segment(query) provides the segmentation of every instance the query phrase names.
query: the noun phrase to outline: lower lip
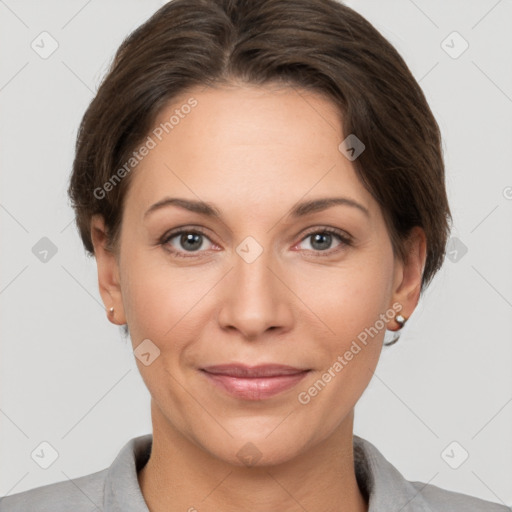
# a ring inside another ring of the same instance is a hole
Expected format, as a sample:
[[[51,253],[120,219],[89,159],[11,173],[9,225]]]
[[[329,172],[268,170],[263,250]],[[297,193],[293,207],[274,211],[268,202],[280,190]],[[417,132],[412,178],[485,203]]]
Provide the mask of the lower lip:
[[[218,374],[213,374],[203,371],[204,375],[215,385],[226,392],[233,397],[246,400],[261,400],[269,398],[293,387],[301,381],[310,371],[305,371],[297,374],[287,375],[282,375],[273,377],[251,378],[241,378]]]

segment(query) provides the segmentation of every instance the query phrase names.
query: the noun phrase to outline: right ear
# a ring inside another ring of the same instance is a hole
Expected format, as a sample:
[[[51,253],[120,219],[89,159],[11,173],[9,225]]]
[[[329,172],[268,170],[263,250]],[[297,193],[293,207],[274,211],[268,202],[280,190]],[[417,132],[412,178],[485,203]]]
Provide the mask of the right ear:
[[[94,248],[94,254],[97,262],[99,291],[106,308],[108,319],[113,323],[119,325],[125,325],[126,321],[122,299],[120,280],[120,275],[118,263],[115,253],[107,249],[106,245],[107,239],[107,232],[102,214],[94,214],[91,220],[91,237]],[[108,313],[111,307],[115,307],[113,314]]]

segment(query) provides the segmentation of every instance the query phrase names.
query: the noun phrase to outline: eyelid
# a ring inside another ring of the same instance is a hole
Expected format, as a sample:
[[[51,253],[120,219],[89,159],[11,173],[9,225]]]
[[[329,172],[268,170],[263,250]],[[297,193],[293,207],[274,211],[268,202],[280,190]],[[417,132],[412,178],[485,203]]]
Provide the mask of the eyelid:
[[[307,230],[302,236],[301,241],[312,234],[319,233],[329,233],[334,234],[340,237],[340,238],[344,238],[348,241],[353,241],[353,237],[347,232],[341,229],[328,226],[317,226]]]

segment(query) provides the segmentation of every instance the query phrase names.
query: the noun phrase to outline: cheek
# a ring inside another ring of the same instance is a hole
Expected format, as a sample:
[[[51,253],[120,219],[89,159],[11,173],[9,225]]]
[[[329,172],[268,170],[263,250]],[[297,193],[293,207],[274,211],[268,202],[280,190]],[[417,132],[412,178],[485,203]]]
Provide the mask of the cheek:
[[[199,340],[210,315],[207,309],[209,293],[218,281],[218,274],[209,270],[198,267],[181,268],[170,264],[160,255],[153,253],[144,258],[139,256],[127,259],[125,263],[125,273],[126,279],[123,285],[123,300],[125,305],[126,319],[130,329],[132,343],[134,351],[143,340],[149,339],[157,347],[159,354],[157,364],[146,367],[138,362],[139,370],[150,389],[155,387],[150,384],[156,369],[160,370],[160,375],[153,384],[158,385],[158,379],[168,380],[169,376],[164,374],[164,368],[177,370],[183,365],[188,365],[191,349],[191,340]]]
[[[158,403],[164,403],[168,398],[168,387],[174,384],[173,376],[181,380],[180,376],[175,373],[180,355],[189,337],[185,332],[188,318],[201,296],[197,283],[193,285],[178,269],[171,270],[169,265],[151,262],[148,257],[145,262],[142,257],[124,261],[126,278],[123,291],[123,299],[125,306],[126,320],[130,328],[133,351],[140,345],[144,347],[144,352],[149,352],[152,360],[148,366],[136,357],[136,363],[147,388]],[[150,344],[144,340],[151,340]]]
[[[371,379],[380,356],[386,325],[380,317],[389,307],[393,265],[392,253],[381,252],[358,260],[354,259],[353,264],[330,269],[328,273],[318,271],[308,278],[308,283],[315,282],[315,286],[302,291],[307,298],[307,303],[321,321],[316,320],[315,324],[322,326],[323,334],[318,337],[319,348],[323,355],[321,369],[301,388],[303,400],[302,404],[311,402],[310,407],[315,408],[326,423],[334,422],[354,406]],[[326,414],[329,409],[333,414]]]
[[[323,353],[321,368],[306,382],[300,387],[297,399],[306,417],[316,419],[306,420],[321,426],[323,433],[333,430],[355,405],[370,382],[379,360],[386,325],[379,316],[387,311],[389,304],[389,291],[390,269],[385,267],[390,264],[384,257],[377,265],[369,264],[345,269],[330,273],[329,279],[318,281],[314,291],[309,292],[308,303],[321,320],[321,324],[324,328],[324,334],[317,339],[319,352]]]
[[[132,251],[128,257],[123,261],[123,299],[130,331],[144,337],[154,336],[156,340],[163,338],[178,322],[200,299],[203,287],[197,273],[192,269],[182,269],[172,266],[165,258],[164,249],[154,248],[149,251]]]
[[[361,259],[354,258],[345,265],[337,267],[309,269],[307,280],[297,280],[295,289],[317,318],[316,323],[320,320],[331,337],[337,340],[337,348],[341,348],[366,328],[374,325],[380,314],[385,312],[388,307],[391,296],[391,289],[393,265],[393,258],[387,253],[377,254],[370,254]]]

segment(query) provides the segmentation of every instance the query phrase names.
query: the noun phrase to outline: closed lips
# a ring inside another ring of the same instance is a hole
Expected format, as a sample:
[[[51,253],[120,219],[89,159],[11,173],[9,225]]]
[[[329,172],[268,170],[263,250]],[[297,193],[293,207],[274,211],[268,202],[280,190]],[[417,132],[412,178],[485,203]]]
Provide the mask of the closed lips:
[[[306,372],[310,369],[302,369],[293,367],[286,365],[263,365],[252,367],[245,365],[217,365],[204,368],[201,370],[214,375],[223,375],[238,378],[264,378],[281,376],[292,375]]]

